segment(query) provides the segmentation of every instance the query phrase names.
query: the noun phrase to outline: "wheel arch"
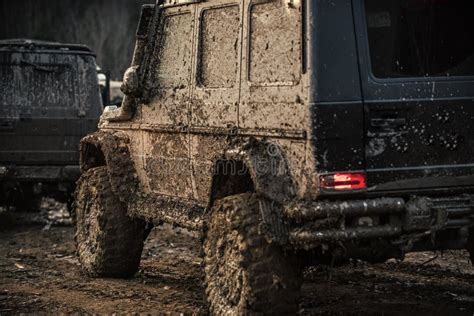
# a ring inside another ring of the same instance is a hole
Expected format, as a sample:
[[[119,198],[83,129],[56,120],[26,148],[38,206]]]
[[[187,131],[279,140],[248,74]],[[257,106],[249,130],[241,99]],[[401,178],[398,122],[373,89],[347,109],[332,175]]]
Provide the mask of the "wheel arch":
[[[130,141],[127,135],[116,132],[107,132],[99,131],[83,138],[80,143],[80,162],[81,174],[94,167],[106,166],[112,187],[113,191],[119,197],[122,202],[128,202],[125,200],[133,194],[138,186],[138,179],[129,148]]]
[[[255,192],[271,200],[281,204],[286,200],[294,198],[296,194],[294,183],[288,165],[284,152],[281,147],[276,144],[266,141],[262,141],[251,138],[248,142],[232,147],[225,151],[224,155],[214,163],[213,174],[210,195],[208,201],[208,209],[212,206],[215,200],[231,195],[248,192]]]

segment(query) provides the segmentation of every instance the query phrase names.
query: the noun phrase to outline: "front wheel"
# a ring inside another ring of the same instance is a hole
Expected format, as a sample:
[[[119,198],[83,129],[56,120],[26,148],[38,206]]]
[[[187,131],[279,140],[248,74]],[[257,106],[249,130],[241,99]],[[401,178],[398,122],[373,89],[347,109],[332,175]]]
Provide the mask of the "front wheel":
[[[75,194],[75,202],[72,217],[74,223],[76,247],[82,268],[88,275],[99,277],[129,277],[134,275],[138,270],[146,232],[146,222],[139,219],[132,219],[127,215],[126,208],[112,190],[106,167],[97,167],[84,172],[78,182]]]
[[[240,194],[216,201],[211,211],[203,246],[204,254],[206,292],[208,299],[211,313],[217,315],[235,315],[261,313],[266,314],[294,314],[298,309],[298,300],[301,283],[301,270],[294,258],[286,255],[278,245],[268,243],[260,230],[261,218],[259,204],[263,201],[255,194]]]

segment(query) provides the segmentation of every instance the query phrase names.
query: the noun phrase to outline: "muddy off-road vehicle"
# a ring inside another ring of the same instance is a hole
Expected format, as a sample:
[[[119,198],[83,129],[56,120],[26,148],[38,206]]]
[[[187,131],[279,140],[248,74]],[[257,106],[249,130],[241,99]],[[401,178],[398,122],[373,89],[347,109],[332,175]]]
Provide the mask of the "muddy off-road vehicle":
[[[0,41],[0,204],[11,205],[27,210],[34,209],[40,196],[50,195],[64,202],[70,200],[75,187],[75,183],[80,176],[79,161],[79,142],[84,136],[97,130],[97,124],[103,109],[94,54],[86,46],[20,39]]]
[[[297,311],[302,267],[323,262],[336,263],[352,258],[378,262],[393,258],[403,258],[406,252],[426,250],[474,249],[474,25],[470,1],[366,0],[309,1],[289,0],[219,0],[211,1],[167,1],[143,8],[132,67],[126,72],[122,89],[126,95],[121,108],[107,108],[100,121],[100,131],[81,140],[81,176],[76,193],[75,235],[79,257],[85,272],[95,276],[128,277],[138,270],[143,243],[151,224],[164,222],[201,231],[206,292],[212,314],[288,313]]]

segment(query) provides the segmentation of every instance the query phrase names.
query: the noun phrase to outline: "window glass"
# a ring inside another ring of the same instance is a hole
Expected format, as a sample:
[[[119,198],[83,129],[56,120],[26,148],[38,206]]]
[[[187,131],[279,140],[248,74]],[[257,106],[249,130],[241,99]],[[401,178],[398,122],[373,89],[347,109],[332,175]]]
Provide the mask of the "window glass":
[[[158,63],[155,74],[155,81],[160,89],[165,88],[178,89],[182,89],[188,86],[189,78],[190,80],[191,62],[192,36],[192,16],[188,13],[183,14],[166,16],[163,23],[163,31],[161,37],[161,43],[158,47],[159,52],[157,61]]]
[[[474,75],[474,19],[472,15],[474,5],[472,0],[458,0],[454,1],[442,0],[366,0],[365,2],[372,69],[374,75],[381,78],[412,77],[441,76],[457,76]]]
[[[0,64],[0,105],[35,107],[65,107],[74,105],[74,100],[73,75],[70,67],[65,65],[31,64],[25,62],[22,64]]]
[[[292,5],[288,5],[287,1],[273,1],[256,4],[251,7],[250,17],[249,72],[249,80],[254,83],[261,84],[295,84],[299,81],[301,70],[301,19],[300,6]]]
[[[201,41],[199,58],[198,85],[211,88],[228,88],[233,87],[236,81],[237,69],[238,64],[239,34],[240,22],[238,6],[233,6],[221,8],[205,10],[202,15],[201,28]]]

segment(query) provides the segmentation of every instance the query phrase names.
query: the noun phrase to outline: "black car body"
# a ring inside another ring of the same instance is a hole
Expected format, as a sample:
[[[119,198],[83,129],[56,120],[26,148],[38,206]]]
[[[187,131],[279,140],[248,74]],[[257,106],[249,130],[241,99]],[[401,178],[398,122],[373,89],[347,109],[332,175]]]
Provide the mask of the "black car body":
[[[315,23],[311,33],[317,40],[312,41],[310,62],[315,70],[312,86],[314,128],[314,136],[318,168],[322,174],[342,171],[363,172],[367,174],[367,195],[394,194],[405,196],[423,194],[450,194],[472,190],[474,183],[474,34],[474,24],[467,13],[473,4],[463,1],[455,5],[440,0],[424,4],[419,1],[348,1],[341,1],[335,6],[325,1],[318,1],[312,4]]]
[[[29,40],[0,40],[0,182],[2,186],[1,201],[5,203],[17,201],[33,200],[32,193],[50,193],[64,200],[68,200],[79,174],[79,160],[78,143],[83,136],[95,130],[103,106],[99,86],[95,56],[89,48],[81,45],[64,44]]]

